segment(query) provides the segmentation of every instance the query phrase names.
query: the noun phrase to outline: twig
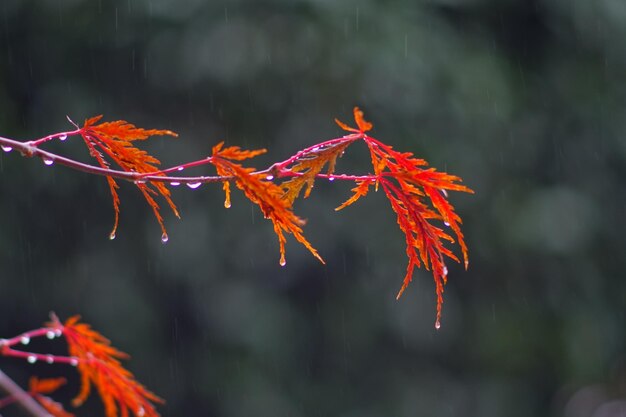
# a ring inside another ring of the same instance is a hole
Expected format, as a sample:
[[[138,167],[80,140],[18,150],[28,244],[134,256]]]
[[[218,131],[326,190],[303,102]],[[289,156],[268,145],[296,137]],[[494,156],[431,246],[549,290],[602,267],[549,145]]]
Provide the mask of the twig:
[[[48,412],[32,398],[29,394],[16,384],[13,380],[0,370],[0,389],[6,392],[10,396],[16,400],[14,401],[18,404],[32,416],[37,417],[52,417],[52,415]]]

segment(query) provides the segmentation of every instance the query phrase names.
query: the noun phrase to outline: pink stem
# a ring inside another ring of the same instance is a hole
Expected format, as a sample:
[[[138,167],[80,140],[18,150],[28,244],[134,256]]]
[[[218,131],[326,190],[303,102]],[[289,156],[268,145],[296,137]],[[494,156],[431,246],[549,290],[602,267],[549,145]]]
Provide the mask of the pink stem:
[[[47,162],[60,164],[75,170],[93,175],[104,176],[130,181],[145,181],[173,183],[212,183],[233,180],[232,176],[195,176],[181,177],[164,175],[162,174],[179,171],[181,169],[204,165],[210,162],[210,157],[182,164],[152,173],[141,173],[122,171],[83,163],[39,148],[39,144],[64,135],[73,135],[80,134],[80,129],[72,131],[56,133],[34,141],[23,142],[14,140],[8,138],[0,137],[0,144],[5,150],[9,148],[20,152],[23,156],[30,157],[36,156]],[[253,175],[266,176],[293,176],[300,175],[291,171],[287,167],[299,159],[314,152],[318,149],[364,138],[365,134],[357,133],[333,139],[305,148],[286,160],[273,165],[267,169],[256,171]],[[348,181],[357,181],[375,178],[370,176],[337,175],[317,174],[318,178],[330,178]]]

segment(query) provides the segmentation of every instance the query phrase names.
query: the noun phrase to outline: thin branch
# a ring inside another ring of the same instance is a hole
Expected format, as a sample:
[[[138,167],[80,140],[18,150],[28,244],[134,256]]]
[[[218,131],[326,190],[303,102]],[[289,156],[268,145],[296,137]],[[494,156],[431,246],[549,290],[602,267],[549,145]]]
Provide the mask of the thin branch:
[[[40,157],[46,165],[58,164],[84,173],[101,176],[106,176],[131,182],[142,181],[173,183],[172,185],[222,182],[232,180],[233,176],[187,176],[183,177],[163,175],[173,172],[179,172],[185,169],[210,163],[211,157],[189,162],[160,170],[153,173],[142,173],[123,171],[97,166],[81,162],[41,149],[38,145],[55,138],[73,135],[80,131],[72,131],[52,134],[38,140],[22,142],[0,136],[0,145],[5,152],[16,151],[26,157]],[[269,180],[275,178],[299,176],[303,174],[293,172],[287,167],[302,158],[326,147],[335,145],[342,142],[357,140],[363,138],[363,134],[354,134],[332,139],[304,149],[284,161],[275,164],[264,170],[255,171],[253,175],[266,176]],[[345,175],[333,175],[319,174],[315,177],[349,181],[375,179],[375,176],[367,175],[363,176]]]
[[[10,397],[14,398],[16,403],[18,404],[32,416],[37,417],[52,417],[52,415],[48,412],[32,398],[29,394],[16,384],[13,380],[0,370],[0,389],[7,393]]]

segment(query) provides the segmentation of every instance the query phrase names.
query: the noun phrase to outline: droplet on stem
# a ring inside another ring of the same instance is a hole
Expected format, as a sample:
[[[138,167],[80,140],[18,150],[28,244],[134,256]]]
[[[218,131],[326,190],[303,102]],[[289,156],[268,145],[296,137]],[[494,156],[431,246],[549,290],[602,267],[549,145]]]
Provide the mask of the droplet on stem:
[[[54,162],[55,161],[51,158],[47,157],[42,157],[43,161],[46,166],[51,166]]]
[[[74,357],[70,359],[70,365],[73,366],[77,366],[78,364],[78,359]]]
[[[271,175],[267,175],[266,178],[267,181],[272,181],[274,178],[274,176],[270,174]]]
[[[55,336],[57,337],[61,337],[62,333],[62,330],[60,329],[55,329],[54,332],[55,332]]]
[[[167,233],[164,232],[161,237],[161,242],[164,244],[168,242],[169,238],[167,234]]]
[[[7,152],[11,152],[13,148],[9,146],[2,145],[1,147],[3,151],[9,153]]]
[[[20,338],[20,342],[24,345],[28,345],[30,341],[30,337],[28,336],[23,336]]]
[[[145,184],[146,182],[146,180],[140,179],[136,180],[133,182],[136,184]]]
[[[284,267],[286,264],[286,260],[284,256],[285,255],[281,255],[281,257],[279,261],[279,265],[282,267]]]
[[[65,141],[67,138],[68,137],[67,134],[63,134],[58,137],[60,141]]]
[[[175,187],[180,185],[180,182],[170,182],[170,185]]]
[[[34,364],[37,360],[36,356],[32,355],[29,355],[27,358],[27,362],[31,364]]]
[[[196,189],[202,185],[202,183],[200,182],[195,182],[191,183],[187,183],[187,186],[192,189]]]
[[[46,333],[46,337],[49,339],[53,339],[55,338],[55,334],[54,331],[50,330],[49,329]]]
[[[441,328],[441,324],[439,320],[438,318],[435,324],[435,329],[438,330]]]
[[[334,182],[335,178],[334,176],[330,176],[329,175],[328,180],[332,182],[333,180]]]
[[[176,169],[179,171],[185,170],[184,169],[184,167],[181,166]]]
[[[110,240],[114,240],[116,238],[116,234],[114,231],[110,233],[109,238]]]
[[[46,357],[46,361],[49,365],[50,364],[54,363],[54,357],[51,355],[47,355]]]
[[[228,209],[229,208],[231,207],[231,203],[230,199],[225,199],[224,203],[224,207]]]

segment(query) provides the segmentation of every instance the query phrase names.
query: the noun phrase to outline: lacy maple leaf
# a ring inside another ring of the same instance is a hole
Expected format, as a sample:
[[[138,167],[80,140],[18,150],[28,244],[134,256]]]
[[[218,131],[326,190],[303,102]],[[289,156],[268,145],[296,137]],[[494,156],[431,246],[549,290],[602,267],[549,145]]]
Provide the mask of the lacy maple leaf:
[[[213,152],[210,160],[217,170],[218,175],[233,179],[236,185],[245,195],[248,199],[259,206],[265,218],[272,221],[274,230],[278,238],[280,251],[280,265],[286,265],[285,252],[286,237],[284,233],[290,233],[319,260],[325,263],[317,251],[304,237],[302,227],[306,222],[293,213],[291,200],[283,198],[284,193],[282,188],[265,178],[255,174],[253,168],[247,168],[233,162],[250,158],[265,152],[265,150],[245,151],[236,146],[223,148],[223,142],[213,147]],[[226,179],[223,186],[226,195],[225,206],[230,207],[230,182]]]
[[[313,188],[315,179],[325,166],[328,166],[326,173],[330,178],[334,172],[337,158],[340,157],[349,145],[354,142],[354,139],[331,144],[314,147],[308,151],[301,154],[297,159],[294,164],[289,167],[290,173],[296,173],[297,175],[281,184],[284,192],[283,198],[288,200],[291,205],[299,195],[303,187],[306,186],[304,197],[308,197]]]
[[[67,382],[65,378],[50,378],[40,379],[34,376],[29,379],[29,394],[50,414],[55,417],[74,417],[74,414],[67,412],[61,404],[42,394],[49,394],[55,391]]]
[[[134,146],[133,142],[147,139],[152,136],[165,135],[176,137],[176,133],[168,130],[146,129],[138,128],[132,124],[122,120],[97,124],[102,117],[101,115],[86,120],[80,131],[82,137],[90,153],[102,168],[108,168],[109,164],[105,155],[124,171],[157,175],[165,175],[160,173],[158,167],[160,161],[146,152]],[[145,181],[139,179],[134,182],[152,209],[162,231],[163,240],[167,241],[167,234],[163,219],[160,213],[160,207],[153,196],[160,194],[165,200],[176,216],[180,217],[177,209],[171,198],[171,193],[164,183]],[[117,191],[119,187],[115,180],[111,176],[106,176],[112,196],[115,215],[114,225],[110,235],[111,239],[114,239],[119,221],[120,201]]]
[[[119,359],[127,359],[128,355],[111,346],[110,341],[85,323],[79,323],[80,316],[72,316],[64,324],[54,317],[52,322],[47,325],[51,329],[61,331],[67,341],[69,354],[77,360],[77,367],[81,377],[81,388],[79,394],[72,400],[73,406],[80,406],[90,395],[92,384],[96,387],[105,407],[105,413],[107,417],[128,416],[130,411],[137,417],[158,417],[159,415],[152,403],[163,403],[164,401],[135,380],[133,374],[122,366]]]
[[[354,116],[358,129],[336,120],[337,124],[343,129],[352,132],[358,133],[368,146],[374,171],[374,177],[369,181],[365,179],[357,181],[353,196],[336,209],[339,210],[349,206],[368,193],[370,187],[374,182],[376,189],[381,186],[397,217],[397,223],[405,235],[406,251],[409,262],[402,286],[397,295],[398,299],[412,279],[414,269],[422,265],[432,272],[437,294],[437,312],[436,327],[439,328],[442,308],[444,287],[448,273],[444,257],[459,261],[452,251],[443,245],[444,240],[454,244],[455,239],[444,229],[435,225],[432,221],[441,221],[444,227],[451,229],[460,247],[466,269],[469,261],[466,244],[460,227],[461,219],[455,211],[453,206],[447,199],[447,190],[473,193],[472,189],[460,184],[462,178],[428,168],[426,160],[415,158],[411,152],[400,152],[364,133],[372,129],[372,124],[364,120],[362,111],[355,107]]]

